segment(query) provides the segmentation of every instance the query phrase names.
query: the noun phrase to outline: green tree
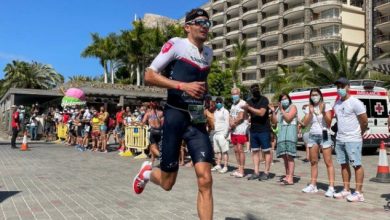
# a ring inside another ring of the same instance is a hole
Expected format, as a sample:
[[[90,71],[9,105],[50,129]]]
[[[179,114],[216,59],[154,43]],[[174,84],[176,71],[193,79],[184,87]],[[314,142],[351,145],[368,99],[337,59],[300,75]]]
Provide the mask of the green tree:
[[[238,78],[238,73],[239,75],[241,69],[246,67],[248,63],[249,62],[245,59],[248,55],[248,48],[246,44],[246,40],[242,41],[244,42],[239,42],[237,41],[233,47],[233,50],[234,58],[229,59],[225,59],[225,61],[228,65],[233,77],[233,87],[237,87],[239,81]]]
[[[366,77],[368,73],[368,68],[367,70],[365,60],[368,55],[364,55],[359,58],[359,53],[363,46],[361,43],[354,53],[351,59],[348,59],[348,47],[346,47],[344,43],[341,43],[339,52],[333,53],[324,47],[323,48],[323,54],[326,60],[326,66],[321,65],[310,59],[304,61],[309,65],[312,69],[314,77],[312,83],[319,85],[326,85],[333,84],[335,80],[341,77],[345,77],[351,80],[356,79],[361,79]]]
[[[108,75],[107,77],[108,71],[107,62],[109,58],[107,50],[106,46],[105,48],[104,38],[100,37],[98,33],[92,33],[91,35],[92,39],[92,43],[88,46],[84,50],[81,54],[82,57],[94,57],[99,59],[99,61],[103,68],[104,74],[104,83],[108,83]]]

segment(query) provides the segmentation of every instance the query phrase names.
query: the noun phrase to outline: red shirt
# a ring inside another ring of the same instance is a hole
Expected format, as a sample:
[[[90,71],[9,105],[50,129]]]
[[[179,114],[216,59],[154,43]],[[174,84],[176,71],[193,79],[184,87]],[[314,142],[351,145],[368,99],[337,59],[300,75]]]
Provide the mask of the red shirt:
[[[65,124],[69,121],[70,115],[68,114],[64,114],[63,117],[63,123],[65,123]]]
[[[19,112],[15,111],[17,112],[12,113],[11,127],[12,126],[14,128],[18,128],[19,126]]]
[[[119,111],[121,112],[117,112],[116,115],[116,123],[118,124],[122,124],[123,122],[123,117],[124,111]]]

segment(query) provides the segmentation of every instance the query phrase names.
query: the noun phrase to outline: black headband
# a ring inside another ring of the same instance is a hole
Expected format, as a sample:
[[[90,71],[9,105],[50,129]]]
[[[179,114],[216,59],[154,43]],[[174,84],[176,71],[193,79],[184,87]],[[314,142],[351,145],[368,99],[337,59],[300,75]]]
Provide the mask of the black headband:
[[[195,18],[203,16],[208,18],[209,20],[209,16],[208,13],[204,10],[200,8],[196,8],[198,9],[194,9],[187,13],[185,20],[185,22],[187,22],[195,19]]]

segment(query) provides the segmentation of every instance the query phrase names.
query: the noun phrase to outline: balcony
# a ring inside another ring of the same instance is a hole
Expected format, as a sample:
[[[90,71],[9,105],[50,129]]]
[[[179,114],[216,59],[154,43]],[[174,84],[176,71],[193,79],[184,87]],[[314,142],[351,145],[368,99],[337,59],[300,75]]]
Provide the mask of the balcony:
[[[211,27],[211,31],[215,33],[219,33],[224,31],[223,30],[224,24],[222,23]]]
[[[277,14],[273,15],[272,15],[265,18],[260,21],[260,24],[263,26],[271,26],[277,24],[279,19],[279,15]]]
[[[302,5],[294,7],[285,11],[283,15],[285,19],[294,19],[300,17],[304,17],[304,10],[305,8],[303,3]]]
[[[248,47],[252,47],[257,45],[257,39],[259,38],[255,37],[251,37],[246,39],[246,43]]]
[[[220,20],[222,24],[225,13],[222,11],[223,12],[219,12],[212,15],[211,19],[214,21],[218,21],[219,22]]]
[[[235,17],[230,19],[226,22],[226,26],[229,27],[237,27],[239,26],[239,22],[241,18],[239,17]]]
[[[276,31],[271,31],[264,33],[260,36],[260,40],[268,40],[272,38],[275,38],[276,37],[277,39],[279,32],[280,34],[279,30],[274,30]]]
[[[390,35],[383,35],[385,36],[381,36],[377,37],[375,47],[381,48],[384,52],[390,52]]]
[[[303,55],[298,55],[294,56],[290,56],[284,59],[283,59],[281,63],[285,65],[298,65],[303,63],[304,57]]]
[[[274,55],[278,53],[279,47],[278,45],[273,45],[275,46],[268,46],[261,49],[260,52],[261,55]]]
[[[383,14],[385,14],[385,13],[390,11],[390,0],[377,0],[374,6],[375,6],[375,9],[374,10],[379,12]]]
[[[339,33],[332,33],[332,34],[314,35],[311,37],[310,41],[314,44],[321,44],[330,43],[336,41],[341,41],[341,34]]]
[[[226,13],[227,14],[239,14],[239,13],[238,9],[243,6],[239,5],[241,4],[234,4],[236,5],[231,5],[231,6],[227,8]]]
[[[303,36],[302,39],[300,39],[290,40],[282,44],[282,48],[285,49],[292,49],[303,48],[303,45],[304,41]]]
[[[342,1],[340,0],[313,0],[311,4],[311,7],[314,13],[317,13],[321,11],[336,7],[341,8],[342,4]]]
[[[252,71],[257,69],[257,64],[247,64],[249,65],[244,68],[243,67],[243,71]]]
[[[222,9],[223,9],[225,1],[223,0],[217,0],[219,1],[215,1],[212,5],[213,10],[214,9],[219,9],[217,10]]]
[[[257,21],[254,23],[249,24],[245,25],[242,29],[242,32],[246,34],[249,33],[254,33],[256,32],[257,34],[257,28],[258,26]]]
[[[224,50],[224,48],[220,48],[216,49],[213,49],[213,55],[216,56],[222,55],[222,54]]]
[[[314,20],[310,22],[310,25],[315,26],[317,28],[319,28],[327,26],[330,24],[334,23],[339,24],[341,24],[341,17],[328,17],[324,18],[321,18]]]
[[[246,8],[255,8],[257,9],[258,4],[258,0],[243,0],[242,2],[242,6]]]
[[[239,33],[240,35],[240,30],[234,30],[232,31],[231,31],[226,34],[226,38],[229,39],[238,38]]]
[[[258,11],[256,7],[255,9],[253,9],[249,10],[244,13],[243,13],[242,17],[244,20],[257,18],[257,13]]]
[[[262,12],[266,12],[273,11],[278,8],[279,8],[279,0],[269,0],[264,4],[262,5],[261,10]]]
[[[273,60],[275,61],[266,61],[260,64],[260,68],[263,69],[274,69],[279,64],[278,60]]]
[[[376,22],[375,29],[379,29],[382,32],[386,34],[386,33],[390,33],[390,15],[386,16],[384,16],[377,18]]]
[[[222,36],[213,37],[215,38],[211,39],[211,42],[216,44],[222,42],[224,40],[225,36],[221,35]]]
[[[287,25],[289,26],[284,27],[283,32],[285,34],[289,34],[302,32],[303,34],[304,28],[304,22],[299,22],[297,23]]]

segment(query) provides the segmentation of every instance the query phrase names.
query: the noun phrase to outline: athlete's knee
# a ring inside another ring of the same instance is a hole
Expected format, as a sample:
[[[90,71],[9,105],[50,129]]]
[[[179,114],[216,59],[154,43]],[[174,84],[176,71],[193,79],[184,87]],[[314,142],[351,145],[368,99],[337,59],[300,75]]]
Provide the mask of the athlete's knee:
[[[206,174],[198,175],[198,183],[199,191],[203,192],[211,190],[212,186],[212,178],[211,173],[204,173]]]
[[[169,191],[172,189],[176,181],[175,175],[173,175],[173,172],[172,174],[165,177],[162,177],[160,184],[160,185],[164,190]]]

